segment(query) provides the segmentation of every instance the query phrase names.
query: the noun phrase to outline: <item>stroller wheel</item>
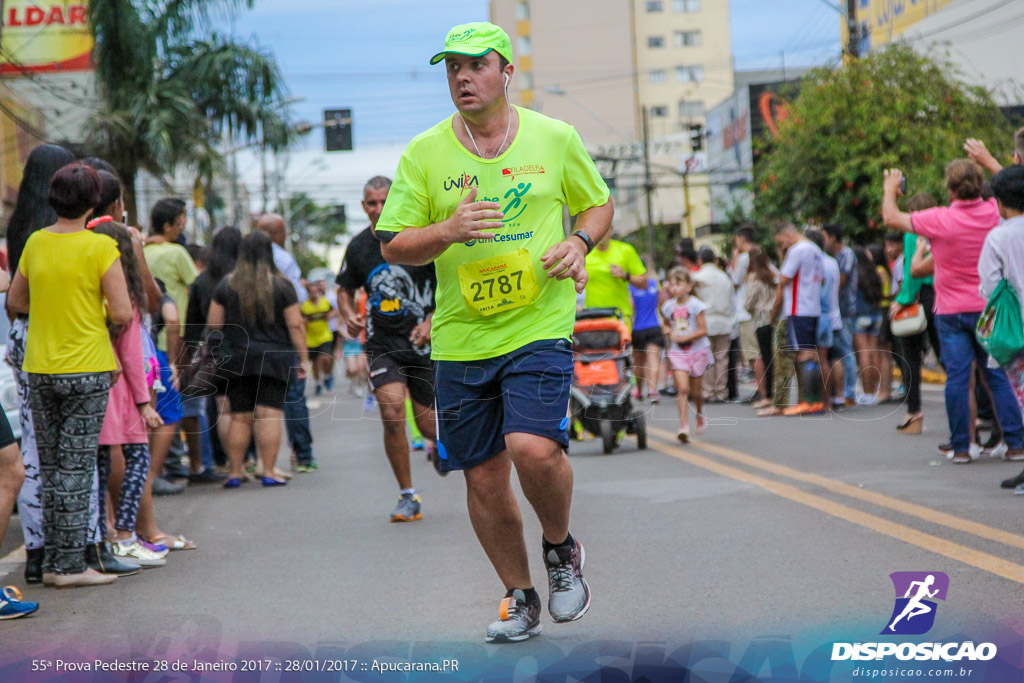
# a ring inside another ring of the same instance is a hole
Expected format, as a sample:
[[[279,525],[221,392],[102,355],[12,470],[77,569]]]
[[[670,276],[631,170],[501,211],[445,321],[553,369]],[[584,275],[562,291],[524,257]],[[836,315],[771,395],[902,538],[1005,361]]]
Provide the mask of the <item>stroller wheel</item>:
[[[637,445],[639,450],[646,450],[647,446],[647,437],[645,417],[641,414],[637,414],[632,420],[637,440]]]
[[[616,446],[616,434],[611,420],[606,419],[601,421],[600,428],[603,450],[604,454],[611,454]]]

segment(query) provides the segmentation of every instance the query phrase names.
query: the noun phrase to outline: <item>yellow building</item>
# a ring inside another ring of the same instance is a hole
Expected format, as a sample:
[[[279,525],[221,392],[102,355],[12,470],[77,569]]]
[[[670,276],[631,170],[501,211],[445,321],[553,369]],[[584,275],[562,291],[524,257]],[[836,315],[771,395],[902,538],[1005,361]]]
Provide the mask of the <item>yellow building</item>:
[[[920,53],[927,55],[946,56],[957,66],[965,82],[982,85],[991,90],[999,104],[1020,106],[1024,103],[1020,83],[1021,44],[1020,28],[1024,18],[1024,3],[1020,0],[855,0],[857,20],[861,35],[861,52],[865,53],[898,39],[905,41]]]
[[[605,177],[612,181],[617,210],[615,230],[625,234],[647,223],[643,158],[644,115],[646,111],[653,189],[651,216],[654,222],[687,232],[710,222],[710,206],[702,132],[707,111],[733,93],[733,70],[728,2],[709,0],[564,0],[555,3],[525,0],[490,0],[490,20],[506,29],[512,41],[516,72],[509,94],[514,102],[574,124]],[[690,215],[685,212],[684,171],[689,191]]]

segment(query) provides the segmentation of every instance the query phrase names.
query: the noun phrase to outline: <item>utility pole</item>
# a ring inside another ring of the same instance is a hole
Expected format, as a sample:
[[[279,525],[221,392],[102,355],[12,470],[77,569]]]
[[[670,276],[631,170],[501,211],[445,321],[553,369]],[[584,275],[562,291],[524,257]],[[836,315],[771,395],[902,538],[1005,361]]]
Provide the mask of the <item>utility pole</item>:
[[[644,184],[648,222],[647,229],[647,256],[649,264],[655,264],[655,244],[652,199],[652,195],[656,187],[652,179],[649,152],[648,110],[646,105],[642,105],[642,116],[643,144],[644,176],[645,180]]]
[[[688,166],[682,176],[684,196],[684,215],[687,237],[695,238],[692,223],[689,183],[689,170]]]
[[[845,16],[847,23],[847,30],[848,38],[847,53],[850,58],[855,59],[859,58],[860,54],[860,26],[857,15],[857,0],[846,0],[846,9]]]

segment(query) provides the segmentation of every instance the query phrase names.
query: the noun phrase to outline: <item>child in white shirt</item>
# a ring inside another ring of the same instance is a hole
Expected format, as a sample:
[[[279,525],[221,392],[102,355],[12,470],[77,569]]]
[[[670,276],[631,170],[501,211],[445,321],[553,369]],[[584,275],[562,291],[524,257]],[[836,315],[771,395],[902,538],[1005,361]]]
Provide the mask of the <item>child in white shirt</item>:
[[[666,338],[670,343],[667,355],[675,380],[680,421],[680,429],[676,437],[683,443],[689,442],[688,398],[692,393],[696,411],[696,434],[700,435],[705,431],[706,421],[703,411],[702,377],[707,368],[715,363],[707,335],[705,313],[706,306],[700,299],[691,295],[693,284],[690,273],[681,267],[675,267],[668,272],[669,294],[674,297],[663,304],[661,312]]]

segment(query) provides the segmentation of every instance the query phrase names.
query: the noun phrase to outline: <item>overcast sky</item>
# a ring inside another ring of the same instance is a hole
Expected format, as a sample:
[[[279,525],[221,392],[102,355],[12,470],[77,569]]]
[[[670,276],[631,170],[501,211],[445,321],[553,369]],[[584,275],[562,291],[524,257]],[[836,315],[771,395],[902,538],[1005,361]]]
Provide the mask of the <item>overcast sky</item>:
[[[300,120],[319,121],[325,108],[353,108],[355,115],[355,141],[358,146],[405,141],[449,114],[452,110],[442,69],[429,67],[426,60],[438,50],[448,29],[455,24],[488,19],[488,2],[479,0],[258,0],[256,9],[238,16],[232,27],[237,38],[252,39],[273,52],[281,65],[292,97],[305,99],[292,107]],[[839,53],[839,14],[827,5],[836,0],[731,0],[733,47],[737,69],[780,67],[784,55],[786,66],[821,64]]]
[[[443,38],[452,25],[488,19],[488,1],[478,0],[257,0],[256,9],[238,15],[233,22],[220,22],[220,28],[273,52],[279,62],[292,98],[302,99],[291,106],[297,120],[319,122],[325,108],[352,108],[354,113],[355,152],[323,153],[323,129],[316,129],[290,153],[282,193],[305,192],[321,204],[344,203],[357,226],[364,218],[359,204],[364,180],[375,174],[392,175],[405,142],[453,112],[442,68],[431,68],[427,61],[443,45]],[[839,54],[839,14],[828,5],[836,0],[730,0],[733,51],[738,69],[776,68],[785,60],[786,67],[823,64]],[[255,198],[262,183],[259,159],[250,152],[239,153],[240,173]]]

